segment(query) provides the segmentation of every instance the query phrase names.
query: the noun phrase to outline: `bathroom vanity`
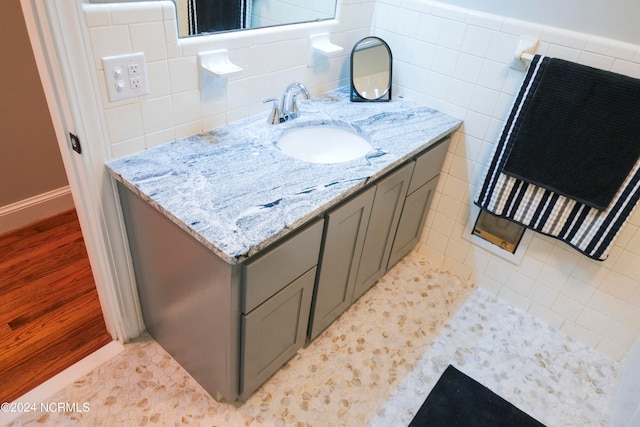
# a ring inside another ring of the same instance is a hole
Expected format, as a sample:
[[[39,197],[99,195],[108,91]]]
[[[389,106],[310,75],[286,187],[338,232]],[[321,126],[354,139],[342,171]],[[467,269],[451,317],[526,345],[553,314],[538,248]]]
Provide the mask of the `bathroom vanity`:
[[[417,243],[449,143],[449,135],[461,125],[460,119],[400,98],[387,103],[350,103],[348,89],[342,89],[299,103],[300,118],[277,125],[267,124],[264,115],[248,118],[201,135],[194,136],[113,161],[107,165],[118,186],[135,272],[142,312],[148,332],[217,400],[246,399],[304,345],[314,339]],[[366,138],[373,148],[364,157],[341,163],[312,163],[286,156],[276,144],[285,131],[306,126],[331,126],[344,128]]]

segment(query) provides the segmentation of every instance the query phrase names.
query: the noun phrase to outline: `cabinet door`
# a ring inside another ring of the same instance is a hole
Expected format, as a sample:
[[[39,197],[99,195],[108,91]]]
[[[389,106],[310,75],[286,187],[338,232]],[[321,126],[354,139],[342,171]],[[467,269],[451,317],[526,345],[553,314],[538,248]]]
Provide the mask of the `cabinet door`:
[[[376,184],[376,192],[356,278],[353,296],[354,301],[370,288],[386,271],[388,261],[399,220],[414,166],[414,162],[410,162]]]
[[[242,356],[240,394],[247,396],[262,384],[296,353],[305,343],[308,322],[316,270],[315,266],[248,314],[242,316]]]
[[[439,177],[436,177],[419,188],[419,189],[407,196],[402,212],[389,260],[388,265],[389,269],[414,248],[420,238],[424,225],[429,206]]]
[[[324,243],[319,265],[319,272],[315,292],[309,336],[312,340],[345,310],[350,306],[352,299],[358,265],[375,193],[374,186],[344,204],[328,213],[325,220],[326,227]]]

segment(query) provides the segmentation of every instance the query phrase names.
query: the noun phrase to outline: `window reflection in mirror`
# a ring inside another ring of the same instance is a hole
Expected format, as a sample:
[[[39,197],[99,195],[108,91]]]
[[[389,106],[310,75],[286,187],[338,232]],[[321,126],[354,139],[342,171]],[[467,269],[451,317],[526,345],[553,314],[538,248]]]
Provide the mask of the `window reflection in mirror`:
[[[311,22],[334,19],[336,10],[337,0],[292,1],[282,0],[173,0],[176,6],[177,13],[178,31],[180,37],[210,34],[219,32],[268,27],[298,23]],[[141,0],[89,0],[93,3],[109,3],[135,1]]]

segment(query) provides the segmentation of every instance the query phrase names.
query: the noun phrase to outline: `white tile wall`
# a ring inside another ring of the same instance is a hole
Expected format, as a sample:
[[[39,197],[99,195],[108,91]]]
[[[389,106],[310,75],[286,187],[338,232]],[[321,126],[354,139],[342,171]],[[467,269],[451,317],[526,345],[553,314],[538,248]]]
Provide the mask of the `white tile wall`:
[[[570,60],[640,78],[640,50],[638,46],[598,37],[477,12],[429,1],[377,0],[374,32],[388,41],[393,51],[405,53],[394,57],[394,82],[398,93],[421,101],[464,119],[464,125],[453,140],[419,250],[430,258],[475,281],[481,286],[618,360],[624,356],[640,335],[640,210],[636,210],[620,234],[608,260],[600,263],[584,257],[563,243],[542,235],[535,235],[521,263],[517,266],[461,238],[477,188],[482,182],[485,168],[525,73],[508,68],[519,37],[540,39],[539,53]],[[405,26],[400,16],[412,16]]]
[[[483,13],[425,0],[339,0],[338,22],[295,26],[178,40],[173,2],[106,4],[88,4],[84,6],[112,149],[114,158],[218,126],[230,121],[266,111],[261,99],[280,95],[288,83],[302,80],[316,94],[347,84],[349,47],[372,32],[388,40],[394,54],[394,93],[413,98],[464,119],[464,127],[454,136],[419,250],[432,259],[616,359],[621,359],[640,335],[640,213],[638,209],[625,226],[607,262],[591,261],[551,238],[535,235],[521,263],[517,266],[467,242],[462,236],[472,203],[506,116],[524,75],[508,67],[519,36],[541,39],[539,52],[640,78],[640,48],[635,45]],[[151,93],[141,98],[112,103],[107,102],[100,57],[143,50],[146,56]],[[242,74],[227,79],[216,79],[199,75],[196,52],[227,47],[232,61],[244,68]],[[346,48],[342,55],[330,59],[328,67],[314,69],[306,66],[309,34],[330,31],[333,42]]]
[[[83,5],[97,72],[112,150],[111,157],[115,158],[210,129],[243,117],[269,111],[261,100],[271,97],[279,97],[290,82],[299,81],[306,83],[313,93],[321,93],[348,83],[348,60],[350,49],[358,39],[369,35],[374,6],[371,0],[341,0],[338,10],[337,21],[228,33],[212,37],[178,38],[175,6],[171,1],[133,3],[93,4]],[[148,96],[111,103],[107,101],[101,57],[144,51],[147,64],[150,90]],[[243,73],[226,79],[220,79],[201,75],[197,65],[197,52],[221,48],[229,49],[230,60],[243,68]],[[309,35],[330,31],[333,42],[346,48],[342,54],[332,58],[321,67],[307,67]]]

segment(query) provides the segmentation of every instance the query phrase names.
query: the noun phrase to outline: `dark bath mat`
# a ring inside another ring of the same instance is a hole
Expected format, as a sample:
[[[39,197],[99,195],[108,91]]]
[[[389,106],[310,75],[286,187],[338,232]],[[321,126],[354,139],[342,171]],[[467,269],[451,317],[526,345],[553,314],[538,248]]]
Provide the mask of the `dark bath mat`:
[[[457,427],[481,426],[492,427],[543,427],[545,426],[496,394],[486,387],[449,365],[411,422],[409,427],[423,427],[430,426]]]

